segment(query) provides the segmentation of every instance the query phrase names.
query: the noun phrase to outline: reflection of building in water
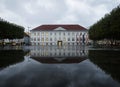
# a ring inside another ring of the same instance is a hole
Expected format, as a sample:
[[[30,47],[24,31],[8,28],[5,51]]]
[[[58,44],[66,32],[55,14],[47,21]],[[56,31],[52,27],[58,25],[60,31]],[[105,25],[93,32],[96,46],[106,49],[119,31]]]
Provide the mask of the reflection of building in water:
[[[45,47],[39,46],[41,47],[35,47],[32,49],[31,50],[31,56],[38,57],[77,57],[75,56],[80,57],[78,56],[83,57],[87,56],[88,52],[88,50],[86,50],[82,47],[78,46],[64,47],[58,48],[60,47],[54,46],[56,47]]]
[[[66,63],[67,62],[69,58],[69,63],[71,60],[71,62],[75,60],[73,59],[76,59],[80,61],[82,60],[80,59],[86,59],[87,57],[88,51],[84,49],[84,48],[79,46],[63,47],[60,48],[56,46],[48,47],[49,46],[44,47],[40,46],[41,47],[35,47],[32,49],[31,50],[31,58],[35,58],[33,59],[39,58],[36,60],[40,60],[42,57],[43,60],[48,59],[46,60],[52,61],[49,59],[53,59],[58,61],[59,62],[63,61],[64,60],[65,61],[67,59]]]

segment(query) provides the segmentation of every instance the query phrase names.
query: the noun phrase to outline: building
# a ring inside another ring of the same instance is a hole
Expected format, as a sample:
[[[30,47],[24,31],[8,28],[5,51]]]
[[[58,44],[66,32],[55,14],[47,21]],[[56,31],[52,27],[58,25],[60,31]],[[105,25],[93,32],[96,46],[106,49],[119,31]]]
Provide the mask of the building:
[[[79,25],[43,25],[39,26],[35,28],[30,31],[31,43],[33,45],[60,45],[58,46],[65,45],[83,45],[88,43],[88,30],[85,28]]]
[[[30,37],[28,33],[24,33],[24,39],[23,37],[24,41],[25,46],[26,45],[30,45]]]

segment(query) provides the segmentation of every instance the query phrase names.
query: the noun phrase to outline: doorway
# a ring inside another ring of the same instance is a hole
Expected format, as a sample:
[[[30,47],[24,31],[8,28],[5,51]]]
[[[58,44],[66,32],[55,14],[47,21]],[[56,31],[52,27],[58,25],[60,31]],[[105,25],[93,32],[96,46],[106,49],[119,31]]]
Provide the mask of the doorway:
[[[57,44],[58,46],[62,46],[62,41],[58,41]]]

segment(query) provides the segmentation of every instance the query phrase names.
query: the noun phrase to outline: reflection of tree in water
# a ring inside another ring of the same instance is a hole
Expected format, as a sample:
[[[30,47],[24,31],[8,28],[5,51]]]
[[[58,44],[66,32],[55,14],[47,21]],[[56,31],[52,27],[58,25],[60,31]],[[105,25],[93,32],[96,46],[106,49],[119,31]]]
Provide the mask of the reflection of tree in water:
[[[20,62],[24,60],[24,56],[25,54],[23,50],[0,50],[0,68],[4,68],[10,65]]]
[[[115,79],[120,82],[120,51],[116,51],[104,50],[89,50],[89,57],[91,61],[103,70],[108,74],[110,74],[113,79]]]

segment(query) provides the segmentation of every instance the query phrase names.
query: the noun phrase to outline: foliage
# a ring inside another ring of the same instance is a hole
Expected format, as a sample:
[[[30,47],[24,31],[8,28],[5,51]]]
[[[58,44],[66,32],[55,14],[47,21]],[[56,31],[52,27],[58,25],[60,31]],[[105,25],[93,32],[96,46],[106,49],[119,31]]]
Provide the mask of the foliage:
[[[24,27],[11,23],[8,22],[4,20],[0,20],[0,39],[18,39],[23,38],[24,34]]]
[[[116,7],[118,8],[113,9],[110,13],[105,15],[102,19],[98,21],[90,27],[89,32],[89,38],[92,40],[101,40],[105,39],[112,40],[120,40],[120,6]]]

